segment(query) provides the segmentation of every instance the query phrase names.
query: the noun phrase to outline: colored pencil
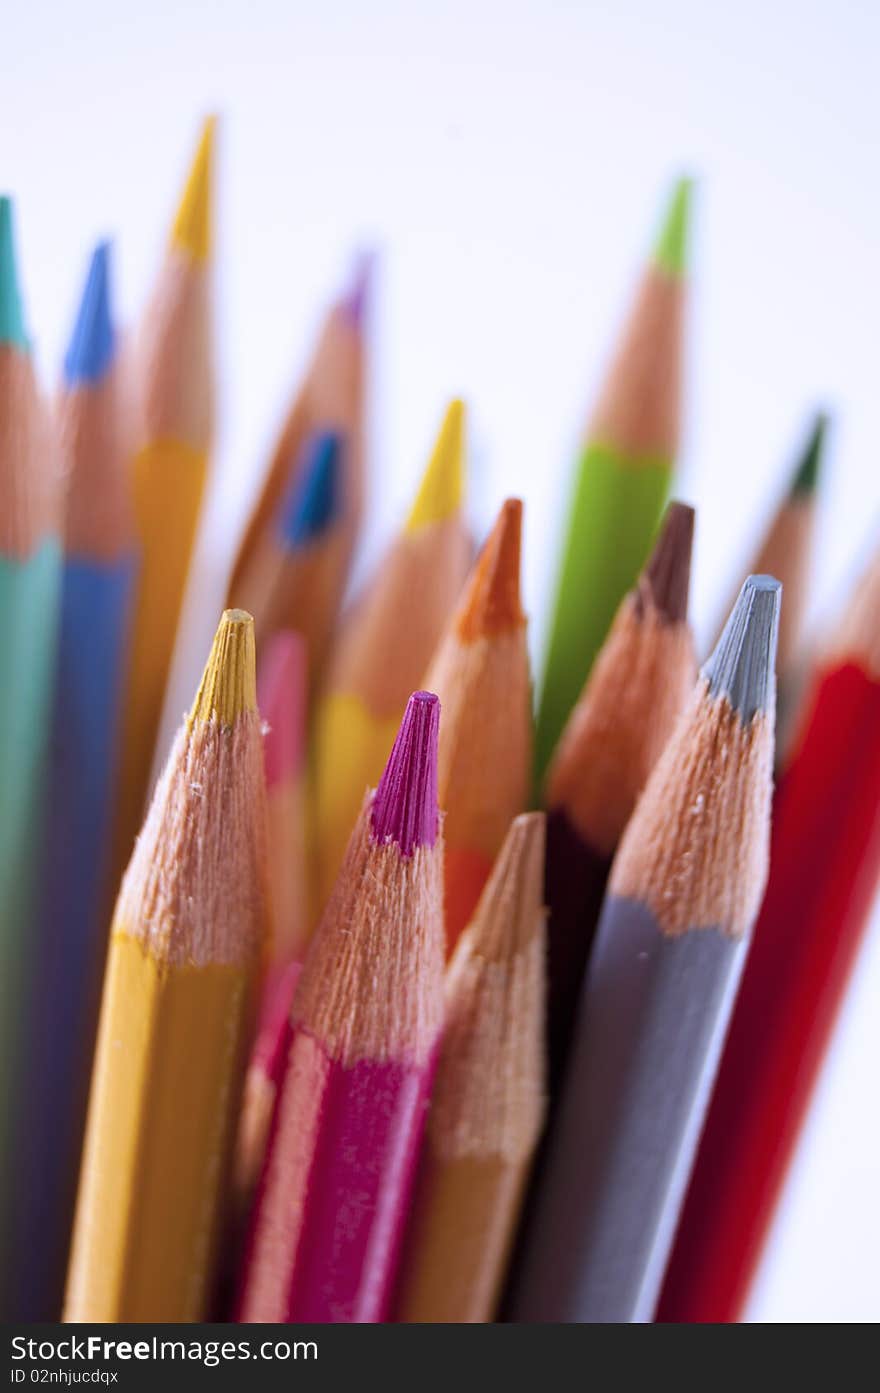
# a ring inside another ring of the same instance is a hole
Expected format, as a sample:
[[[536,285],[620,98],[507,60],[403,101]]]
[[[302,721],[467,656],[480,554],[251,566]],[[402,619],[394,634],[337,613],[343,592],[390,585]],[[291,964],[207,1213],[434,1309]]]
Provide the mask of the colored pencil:
[[[212,216],[211,209],[214,121],[207,120],[172,229],[165,259],[141,333],[137,357],[138,439],[133,468],[135,512],[140,558],[124,709],[119,790],[116,810],[113,891],[129,858],[148,798],[158,730],[206,481],[214,424],[214,380],[211,319]]]
[[[241,595],[259,593],[260,575],[266,553],[275,550],[279,521],[283,516],[286,500],[298,499],[303,474],[314,457],[314,442],[332,434],[339,447],[337,487],[333,491],[333,566],[324,565],[344,586],[363,511],[365,476],[365,389],[367,369],[367,310],[372,278],[372,259],[365,257],[355,266],[350,285],[326,313],[309,365],[293,399],[271,457],[232,570],[229,591],[230,603]],[[310,651],[310,680],[314,688],[320,685],[324,674]],[[285,626],[300,629],[303,623],[296,617],[288,617]],[[258,616],[258,633],[262,631],[262,616]]]
[[[506,500],[428,671],[424,686],[438,693],[444,713],[439,749],[438,782],[440,804],[445,813],[444,832],[445,845],[444,892],[447,949],[449,953],[471,918],[512,819],[526,807],[532,756],[531,698],[525,620],[520,600],[521,501]]]
[[[433,695],[417,692],[411,699],[378,789],[365,797],[338,882],[307,957],[294,999],[286,1064],[244,1272],[239,1318],[246,1321],[375,1322],[386,1319],[439,1039],[443,1003],[442,848],[436,790],[436,757],[439,704]]]
[[[419,684],[465,578],[471,556],[470,541],[462,514],[465,424],[463,403],[454,401],[449,405],[409,517],[363,592],[342,621],[315,725],[315,840],[318,911],[327,903],[366,789],[378,781],[411,691]]]
[[[304,447],[304,461],[280,507],[275,527],[258,539],[230,591],[244,608],[253,611],[259,652],[269,637],[283,628],[301,633],[306,646],[308,671],[320,675],[345,585],[349,550],[344,529],[344,441],[337,432],[324,431],[308,439]]]
[[[267,792],[269,881],[274,931],[266,983],[263,990],[257,1035],[246,1077],[236,1150],[235,1187],[240,1211],[246,1210],[258,1179],[268,1136],[292,1000],[308,939],[305,837],[305,748],[306,670],[305,647],[298,633],[280,632],[270,639],[258,673],[258,705],[266,725],[264,753]]]
[[[537,723],[536,756],[539,783],[623,595],[631,588],[646,560],[672,477],[679,440],[680,385],[690,183],[682,179],[675,188],[653,254],[588,429],[577,466],[548,639]]]
[[[864,577],[815,676],[791,759],[777,791],[770,879],[682,1217],[658,1315],[664,1321],[731,1322],[740,1317],[792,1159],[868,920],[880,871],[880,648],[877,617],[880,612],[880,560],[877,556]]]
[[[68,1321],[196,1321],[205,1319],[213,1283],[218,1227],[225,1209],[232,1149],[267,924],[265,797],[260,726],[256,705],[253,624],[241,611],[228,611],[222,617],[192,710],[178,734],[122,886],[112,928],[64,1315]]]
[[[786,730],[796,706],[797,691],[801,684],[801,639],[808,596],[816,518],[818,492],[826,447],[828,417],[820,412],[814,416],[784,495],[761,542],[748,572],[773,574],[782,583],[785,600],[780,616],[778,654],[777,729],[776,750],[778,768],[787,747]]]
[[[617,853],[588,974],[562,1106],[529,1240],[514,1314],[522,1321],[628,1322],[651,1320],[753,923],[759,909],[768,867],[773,745],[774,660],[780,586],[774,580],[759,576],[746,581],[722,638],[701,674],[693,700],[649,778]]]
[[[129,473],[130,439],[110,306],[109,247],[103,243],[94,253],[64,367],[64,383],[56,414],[61,463],[67,486],[61,605],[51,743],[52,795],[47,801],[36,953],[38,957],[27,1064],[27,1121],[22,1172],[28,1178],[17,1198],[18,1239],[14,1259],[18,1320],[57,1320],[60,1315],[106,943],[105,896],[119,704],[135,566],[133,518]]]
[[[18,284],[10,200],[0,199],[0,547],[0,937],[0,1315],[9,1320],[17,1308],[16,1275],[12,1254],[19,1188],[27,1180],[15,1171],[24,1120],[27,1012],[35,966],[34,935],[41,848],[43,786],[50,719],[61,564],[59,529],[59,478],[53,440],[32,365]]]
[[[408,1322],[487,1322],[493,1319],[527,1177],[543,1121],[545,1101],[544,990],[545,919],[543,908],[544,814],[521,814],[512,825],[471,922],[459,940],[448,969],[444,1034],[406,1241],[396,1318]]]
[[[548,1048],[551,1099],[560,1087],[585,969],[597,925],[613,856],[639,795],[688,700],[695,678],[693,639],[686,619],[694,516],[692,508],[672,502],[651,558],[636,586],[623,600],[582,694],[566,726],[548,773],[545,801],[548,810],[545,896],[549,912],[548,941]]]

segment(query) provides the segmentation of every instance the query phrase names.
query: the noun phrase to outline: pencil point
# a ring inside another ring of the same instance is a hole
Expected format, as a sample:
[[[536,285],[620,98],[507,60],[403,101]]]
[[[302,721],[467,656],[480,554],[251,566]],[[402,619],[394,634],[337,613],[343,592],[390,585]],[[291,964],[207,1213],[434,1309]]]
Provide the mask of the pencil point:
[[[12,199],[3,195],[0,199],[0,345],[11,345],[25,351],[29,348],[25,330],[15,251]]]
[[[426,692],[416,692],[410,698],[390,755],[374,796],[371,815],[372,833],[375,841],[384,842],[390,839],[397,843],[403,856],[410,857],[419,846],[433,846],[437,836],[439,819],[437,797],[437,756],[440,704],[436,695]]]
[[[461,508],[463,493],[465,406],[461,400],[455,399],[449,404],[406,524],[406,531],[412,533],[432,524],[441,522],[455,515]]]
[[[805,447],[794,474],[789,492],[792,498],[807,497],[815,493],[819,482],[829,421],[827,414],[821,411],[816,413]]]
[[[368,308],[376,259],[373,251],[364,251],[356,259],[349,286],[341,301],[341,309],[345,315],[357,329],[362,329]]]
[[[751,576],[746,579],[716,646],[702,670],[712,696],[725,696],[744,724],[748,724],[757,712],[772,711],[775,701],[775,661],[782,586],[778,581],[769,576]]]
[[[671,277],[683,277],[687,269],[689,224],[693,185],[693,181],[685,176],[675,184],[654,250],[654,264]]]
[[[100,382],[114,360],[115,338],[110,305],[110,246],[106,241],[96,247],[91,260],[72,335],[64,361],[64,378],[69,387]]]
[[[268,728],[264,743],[267,786],[271,788],[286,782],[298,773],[304,762],[303,744],[306,718],[307,654],[305,641],[300,634],[291,630],[282,630],[273,634],[263,648],[259,667],[258,698],[259,711]]]
[[[305,546],[321,537],[338,518],[342,505],[341,470],[343,445],[341,436],[334,432],[321,432],[305,443],[303,464],[295,479],[281,517],[281,533],[284,541],[292,551]]]
[[[498,517],[479,557],[464,595],[457,622],[459,635],[466,643],[484,636],[511,631],[525,622],[520,595],[520,579],[522,504],[520,499],[508,499],[503,504]]]
[[[253,618],[243,610],[229,609],[222,615],[188,720],[189,726],[208,723],[215,718],[220,725],[229,726],[245,711],[256,711],[255,644]]]
[[[695,516],[694,508],[674,500],[667,508],[656,544],[643,574],[643,581],[649,588],[654,605],[668,623],[683,622],[687,616],[692,547]]]
[[[200,139],[172,230],[171,242],[174,247],[188,255],[196,262],[207,262],[211,251],[211,231],[212,171],[216,126],[216,117],[212,116],[205,120]]]
[[[522,951],[531,943],[543,919],[546,818],[542,811],[519,814],[512,822],[469,925],[471,951],[488,961],[506,961]]]

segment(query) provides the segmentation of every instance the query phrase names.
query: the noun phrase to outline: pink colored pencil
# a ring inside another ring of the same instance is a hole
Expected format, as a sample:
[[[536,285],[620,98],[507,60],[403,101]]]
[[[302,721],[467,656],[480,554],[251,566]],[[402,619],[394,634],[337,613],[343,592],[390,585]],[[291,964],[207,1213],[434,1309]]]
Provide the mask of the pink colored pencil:
[[[379,1322],[387,1317],[441,1028],[444,959],[442,849],[437,802],[437,745],[440,702],[430,693],[412,695],[377,791],[365,798],[338,880],[307,957],[294,998],[285,1068],[246,1254],[239,1307],[239,1320],[271,1322]]]
[[[284,1055],[291,1007],[306,947],[308,933],[305,836],[306,804],[306,648],[300,634],[283,630],[268,640],[258,673],[258,705],[265,723],[264,762],[267,789],[268,841],[273,940],[259,1016],[257,1034],[246,1077],[236,1148],[234,1185],[239,1221],[246,1216],[261,1171]]]

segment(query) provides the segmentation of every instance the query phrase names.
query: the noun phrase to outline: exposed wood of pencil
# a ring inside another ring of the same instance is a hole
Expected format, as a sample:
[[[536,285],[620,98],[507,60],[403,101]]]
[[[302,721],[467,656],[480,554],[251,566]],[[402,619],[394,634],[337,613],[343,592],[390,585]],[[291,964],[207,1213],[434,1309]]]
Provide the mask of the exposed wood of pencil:
[[[874,558],[814,676],[800,735],[776,796],[770,878],[663,1289],[658,1318],[665,1321],[726,1322],[740,1318],[783,1189],[869,919],[880,867],[880,558]]]
[[[768,869],[772,766],[775,639],[779,597],[778,583],[760,576],[747,581],[718,646],[701,674],[690,708],[655,766],[617,852],[588,975],[559,1119],[526,1249],[514,1315],[522,1321],[632,1322],[651,1319],[754,919],[759,909]]]
[[[441,843],[436,796],[437,699],[420,692],[411,699],[379,788],[365,799],[336,888],[312,944],[296,991],[285,1071],[255,1214],[240,1303],[240,1319],[266,1321],[379,1321],[386,1319],[441,1025],[443,961]]]
[[[474,918],[460,939],[448,969],[444,1034],[407,1236],[396,1313],[397,1320],[412,1322],[484,1322],[493,1320],[525,1185],[544,1116],[544,919],[543,906],[544,815],[522,814],[513,823],[480,900]]]
[[[451,950],[471,917],[511,821],[526,805],[531,770],[532,748],[531,700],[525,617],[520,601],[521,501],[507,499],[476,564],[460,602],[428,670],[425,686],[439,695],[444,712],[439,751],[439,798],[446,815],[444,827],[446,854],[444,873],[447,952]]]
[[[34,921],[41,852],[41,819],[60,581],[59,482],[54,440],[34,375],[17,276],[10,200],[0,198],[0,615],[0,990],[0,1318],[15,1319],[18,1311],[16,1268],[12,1250],[18,1193],[28,1178],[20,1174],[20,1142],[24,1123],[22,1085],[27,1053],[28,1002],[34,979]]]
[[[267,923],[265,804],[260,724],[256,708],[253,629],[250,617],[233,610],[223,616],[191,713],[177,737],[120,892],[112,928],[64,1317],[72,1321],[189,1321],[205,1319],[214,1276],[216,1241],[227,1198],[230,1160]]]
[[[545,801],[548,808],[546,894],[549,916],[548,939],[548,1042],[551,1098],[560,1084],[586,963],[601,908],[612,857],[640,793],[687,702],[695,677],[693,639],[686,621],[694,514],[685,504],[672,503],[653,552],[636,588],[624,599],[578,703],[564,731],[548,774]]]
[[[624,594],[632,587],[645,562],[664,503],[677,454],[680,426],[683,329],[686,284],[690,181],[682,179],[674,187],[653,252],[588,426],[575,472],[567,534],[562,547],[556,593],[548,637],[536,732],[536,769],[540,784],[562,731]]]
[[[378,782],[409,695],[421,681],[464,582],[471,559],[471,543],[463,515],[465,410],[457,399],[449,405],[406,524],[390,546],[370,582],[343,619],[336,640],[325,690],[317,711],[315,738],[315,834],[317,891],[315,899],[317,912],[327,903],[366,788]]]
[[[229,594],[231,601],[239,592],[264,538],[270,533],[287,491],[294,485],[304,459],[304,449],[309,438],[322,431],[337,431],[346,444],[345,471],[345,558],[346,566],[362,516],[364,495],[364,400],[366,365],[364,311],[371,268],[366,259],[356,268],[351,289],[332,305],[323,322],[309,365],[294,397],[268,465],[264,481],[248,523],[232,571]]]
[[[18,1194],[15,1209],[17,1239],[10,1265],[15,1270],[18,1319],[57,1320],[60,1316],[107,936],[105,898],[113,782],[116,764],[119,703],[135,567],[127,400],[120,381],[109,301],[109,247],[101,244],[94,253],[64,367],[64,384],[56,409],[60,465],[67,484],[65,541],[50,747],[52,787],[45,806],[38,913],[32,926],[33,990],[26,1002],[29,1033],[21,1090],[26,1119],[20,1170],[28,1179]]]
[[[126,691],[114,852],[114,886],[128,861],[149,794],[156,740],[201,507],[213,434],[214,394],[211,293],[211,173],[214,123],[207,121],[173,227],[160,274],[140,332],[136,355],[138,424],[134,468],[134,500],[140,559]]]

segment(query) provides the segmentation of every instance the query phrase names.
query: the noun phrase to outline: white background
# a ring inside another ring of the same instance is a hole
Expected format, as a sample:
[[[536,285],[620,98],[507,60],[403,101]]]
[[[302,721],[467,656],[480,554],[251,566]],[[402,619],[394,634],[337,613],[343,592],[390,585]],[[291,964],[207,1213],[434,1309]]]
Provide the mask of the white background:
[[[537,653],[572,450],[670,178],[683,168],[700,176],[686,437],[679,493],[700,509],[692,613],[705,642],[763,515],[780,486],[807,409],[828,401],[838,417],[815,576],[815,614],[832,611],[874,532],[880,486],[878,373],[880,209],[877,187],[879,11],[867,1],[737,4],[735,16],[700,0],[618,4],[459,0],[431,3],[269,0],[136,6],[115,0],[82,0],[74,7],[45,1],[6,7],[0,92],[0,183],[15,194],[30,323],[47,381],[54,381],[92,239],[107,232],[118,238],[118,298],[126,321],[136,315],[154,271],[203,111],[222,111],[219,274],[222,411],[220,450],[187,627],[190,643],[177,668],[168,719],[184,708],[212,628],[236,531],[323,304],[340,282],[352,250],[365,242],[381,249],[373,420],[375,494],[363,566],[402,515],[447,396],[463,392],[473,408],[473,519],[481,530],[504,493],[519,492],[527,499],[525,585]],[[874,926],[750,1309],[755,1320],[878,1319],[880,1117],[875,1074],[880,1045],[880,943]]]

